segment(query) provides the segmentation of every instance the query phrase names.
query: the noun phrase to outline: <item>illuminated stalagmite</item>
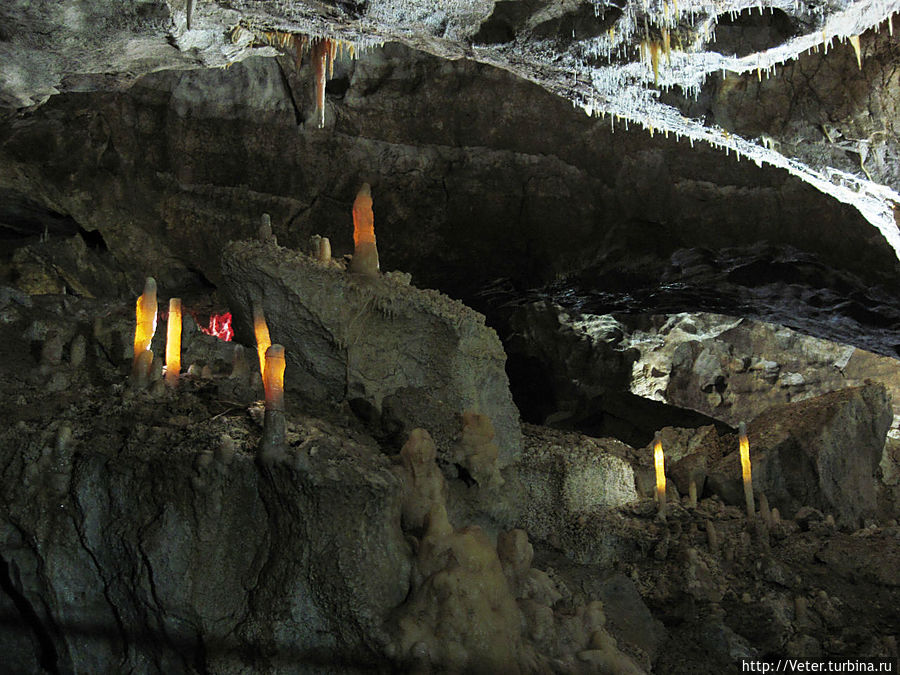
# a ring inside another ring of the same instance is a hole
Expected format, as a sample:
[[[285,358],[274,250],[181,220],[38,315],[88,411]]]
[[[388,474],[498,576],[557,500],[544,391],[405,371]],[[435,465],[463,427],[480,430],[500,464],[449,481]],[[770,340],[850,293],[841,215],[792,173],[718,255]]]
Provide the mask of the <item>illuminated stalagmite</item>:
[[[268,328],[262,308],[254,305],[253,312],[253,317],[254,331],[257,347],[260,371],[260,375],[264,377],[266,360],[266,352],[272,344]]]
[[[155,279],[148,277],[142,294],[136,302],[136,322],[134,344],[133,374],[137,372],[138,361],[142,353],[149,350],[156,329],[157,317],[157,287]]]
[[[274,343],[266,350],[263,380],[265,389],[265,408],[262,437],[260,443],[258,456],[261,461],[268,463],[282,459],[285,455],[286,439],[286,421],[284,411],[284,387],[285,353],[284,347]]]
[[[374,231],[374,216],[372,206],[371,190],[368,183],[364,183],[358,193],[353,205],[354,239],[354,254],[350,266],[350,272],[372,276],[376,276],[379,271],[379,262]]]
[[[170,386],[176,384],[180,373],[181,363],[182,305],[180,298],[170,298],[169,311],[167,322],[166,363],[166,371],[165,380]]]

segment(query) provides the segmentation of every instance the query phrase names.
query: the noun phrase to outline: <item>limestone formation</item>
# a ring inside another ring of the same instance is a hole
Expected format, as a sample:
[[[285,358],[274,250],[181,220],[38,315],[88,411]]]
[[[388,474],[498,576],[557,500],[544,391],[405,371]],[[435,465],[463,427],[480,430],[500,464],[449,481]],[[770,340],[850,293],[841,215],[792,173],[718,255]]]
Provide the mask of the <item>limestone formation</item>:
[[[834,513],[843,525],[852,526],[858,524],[861,518],[873,514],[877,507],[878,487],[877,472],[886,433],[891,422],[889,399],[882,384],[842,390],[797,403],[775,406],[754,419],[748,427],[753,456],[753,490],[766,493],[768,502],[789,517],[803,506],[810,506]],[[735,441],[735,451],[710,465],[707,488],[732,503],[743,503],[740,464]]]
[[[454,417],[469,408],[489,417],[494,425],[501,468],[519,455],[521,439],[518,414],[510,395],[504,367],[505,355],[495,332],[485,326],[483,316],[441,294],[405,285],[385,276],[361,283],[337,269],[320,266],[310,256],[282,249],[276,252],[254,243],[232,243],[223,254],[222,274],[239,335],[250,343],[252,306],[263,308],[272,338],[285,346],[287,360],[286,385],[320,400],[362,399],[379,408],[385,398],[403,389],[417,390],[423,399],[441,400],[443,407],[435,407],[432,420],[419,422],[421,426],[441,425],[444,411],[453,411]]]

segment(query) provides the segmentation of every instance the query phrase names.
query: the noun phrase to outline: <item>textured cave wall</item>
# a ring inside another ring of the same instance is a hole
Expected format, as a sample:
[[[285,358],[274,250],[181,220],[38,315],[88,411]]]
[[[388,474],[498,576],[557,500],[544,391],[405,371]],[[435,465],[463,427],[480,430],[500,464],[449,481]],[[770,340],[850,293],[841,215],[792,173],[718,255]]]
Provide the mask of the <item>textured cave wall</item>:
[[[679,101],[673,93],[663,98],[693,117],[699,117],[747,138],[759,138],[787,156],[795,157],[811,166],[831,167],[893,187],[900,188],[900,141],[898,137],[900,113],[900,43],[885,27],[867,31],[860,36],[861,68],[849,42],[834,41],[830,48],[803,53],[796,59],[768,73],[727,74],[724,80],[720,73],[709,76],[699,97]],[[743,12],[732,24],[717,27],[719,39],[713,48],[724,53],[741,50],[742,42],[768,32],[785,38],[784,17]]]
[[[563,100],[504,71],[467,61],[446,61],[391,43],[354,61],[340,60],[327,90],[326,129],[314,129],[312,80],[308,63],[297,72],[289,59],[255,59],[224,69],[146,75],[126,92],[77,93],[55,96],[36,111],[8,117],[0,126],[0,186],[71,218],[88,230],[97,230],[134,280],[151,273],[173,288],[200,275],[218,283],[218,252],[229,240],[254,236],[260,212],[270,212],[280,244],[301,247],[314,232],[331,237],[336,255],[351,251],[350,204],[361,181],[372,182],[382,267],[412,271],[415,281],[464,297],[492,278],[507,276],[537,284],[612,256],[617,265],[646,268],[683,246],[725,247],[765,240],[813,253],[829,264],[853,271],[873,282],[891,278],[897,261],[882,236],[855,211],[781,171],[723,157],[720,152],[618,125],[588,117]]]

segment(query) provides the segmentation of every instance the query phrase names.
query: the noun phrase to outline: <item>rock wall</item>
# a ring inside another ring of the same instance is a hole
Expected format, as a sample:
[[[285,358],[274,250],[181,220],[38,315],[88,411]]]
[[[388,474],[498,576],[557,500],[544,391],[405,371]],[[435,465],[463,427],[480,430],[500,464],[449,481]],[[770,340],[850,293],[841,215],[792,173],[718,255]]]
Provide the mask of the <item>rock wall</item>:
[[[218,284],[218,254],[224,244],[254,232],[259,213],[270,212],[280,243],[297,248],[315,233],[330,237],[336,256],[351,250],[349,208],[361,181],[373,183],[380,255],[384,266],[411,272],[418,284],[467,298],[495,278],[507,276],[534,287],[613,255],[622,267],[653,270],[677,248],[700,245],[714,249],[766,239],[814,253],[833,266],[855,270],[868,279],[892,279],[896,258],[884,239],[851,207],[839,204],[784,172],[725,157],[706,147],[618,126],[613,134],[607,120],[592,119],[546,91],[507,72],[465,60],[449,62],[391,43],[354,60],[339,60],[326,92],[326,129],[316,129],[311,64],[295,69],[292,59],[253,59],[226,69],[160,72],[143,77],[126,91],[56,95],[35,112],[0,121],[0,187],[8,189],[7,204],[22,200],[70,217],[86,230],[98,230],[137,288],[150,273],[168,287],[196,280],[198,274]]]
[[[101,411],[93,420],[67,417],[42,428],[21,426],[3,431],[3,501],[0,553],[5,571],[4,587],[35,620],[20,629],[22,637],[7,664],[41,661],[50,672],[112,672],[129,669],[150,673],[231,672],[249,667],[296,672],[347,672],[362,664],[379,663],[387,612],[402,601],[408,589],[409,551],[400,531],[400,485],[382,457],[307,425],[291,427],[295,451],[310,456],[307,471],[283,463],[263,473],[254,464],[246,424],[202,419],[194,426],[184,414],[196,414],[144,395],[123,402],[119,396],[101,401]]]

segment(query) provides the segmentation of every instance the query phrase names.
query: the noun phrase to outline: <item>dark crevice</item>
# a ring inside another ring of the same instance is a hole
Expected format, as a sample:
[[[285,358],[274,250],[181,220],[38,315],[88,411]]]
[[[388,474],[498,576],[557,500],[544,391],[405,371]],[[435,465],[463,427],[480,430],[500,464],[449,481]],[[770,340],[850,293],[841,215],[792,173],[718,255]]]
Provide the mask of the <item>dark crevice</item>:
[[[108,251],[108,247],[104,238],[99,230],[89,231],[79,226],[78,232],[88,248],[100,252],[104,252]]]
[[[96,556],[88,544],[83,528],[85,519],[84,510],[78,498],[74,486],[70,486],[70,496],[78,511],[79,518],[72,517],[72,522],[80,544],[91,560],[98,578],[103,585],[102,593],[104,598],[109,606],[116,624],[117,631],[120,637],[122,651],[121,664],[126,663],[131,649],[129,638],[123,619],[116,604],[112,598],[109,583],[103,573],[103,568]]]
[[[16,588],[12,581],[8,562],[0,557],[0,588],[12,601],[24,622],[32,631],[39,647],[38,661],[41,668],[49,673],[56,674],[60,672],[58,666],[58,655],[51,636],[48,630],[42,623],[35,610],[24,595]]]
[[[718,17],[715,32],[715,40],[708,45],[709,50],[723,54],[741,57],[772,48],[782,44],[799,33],[789,16],[782,10],[775,8],[768,8],[761,12],[756,8],[748,8],[732,15],[726,14]]]
[[[279,73],[288,98],[294,111],[295,123],[299,126],[303,125],[304,118],[296,99],[286,72],[281,62],[281,59],[276,59],[276,63],[278,64]]]

